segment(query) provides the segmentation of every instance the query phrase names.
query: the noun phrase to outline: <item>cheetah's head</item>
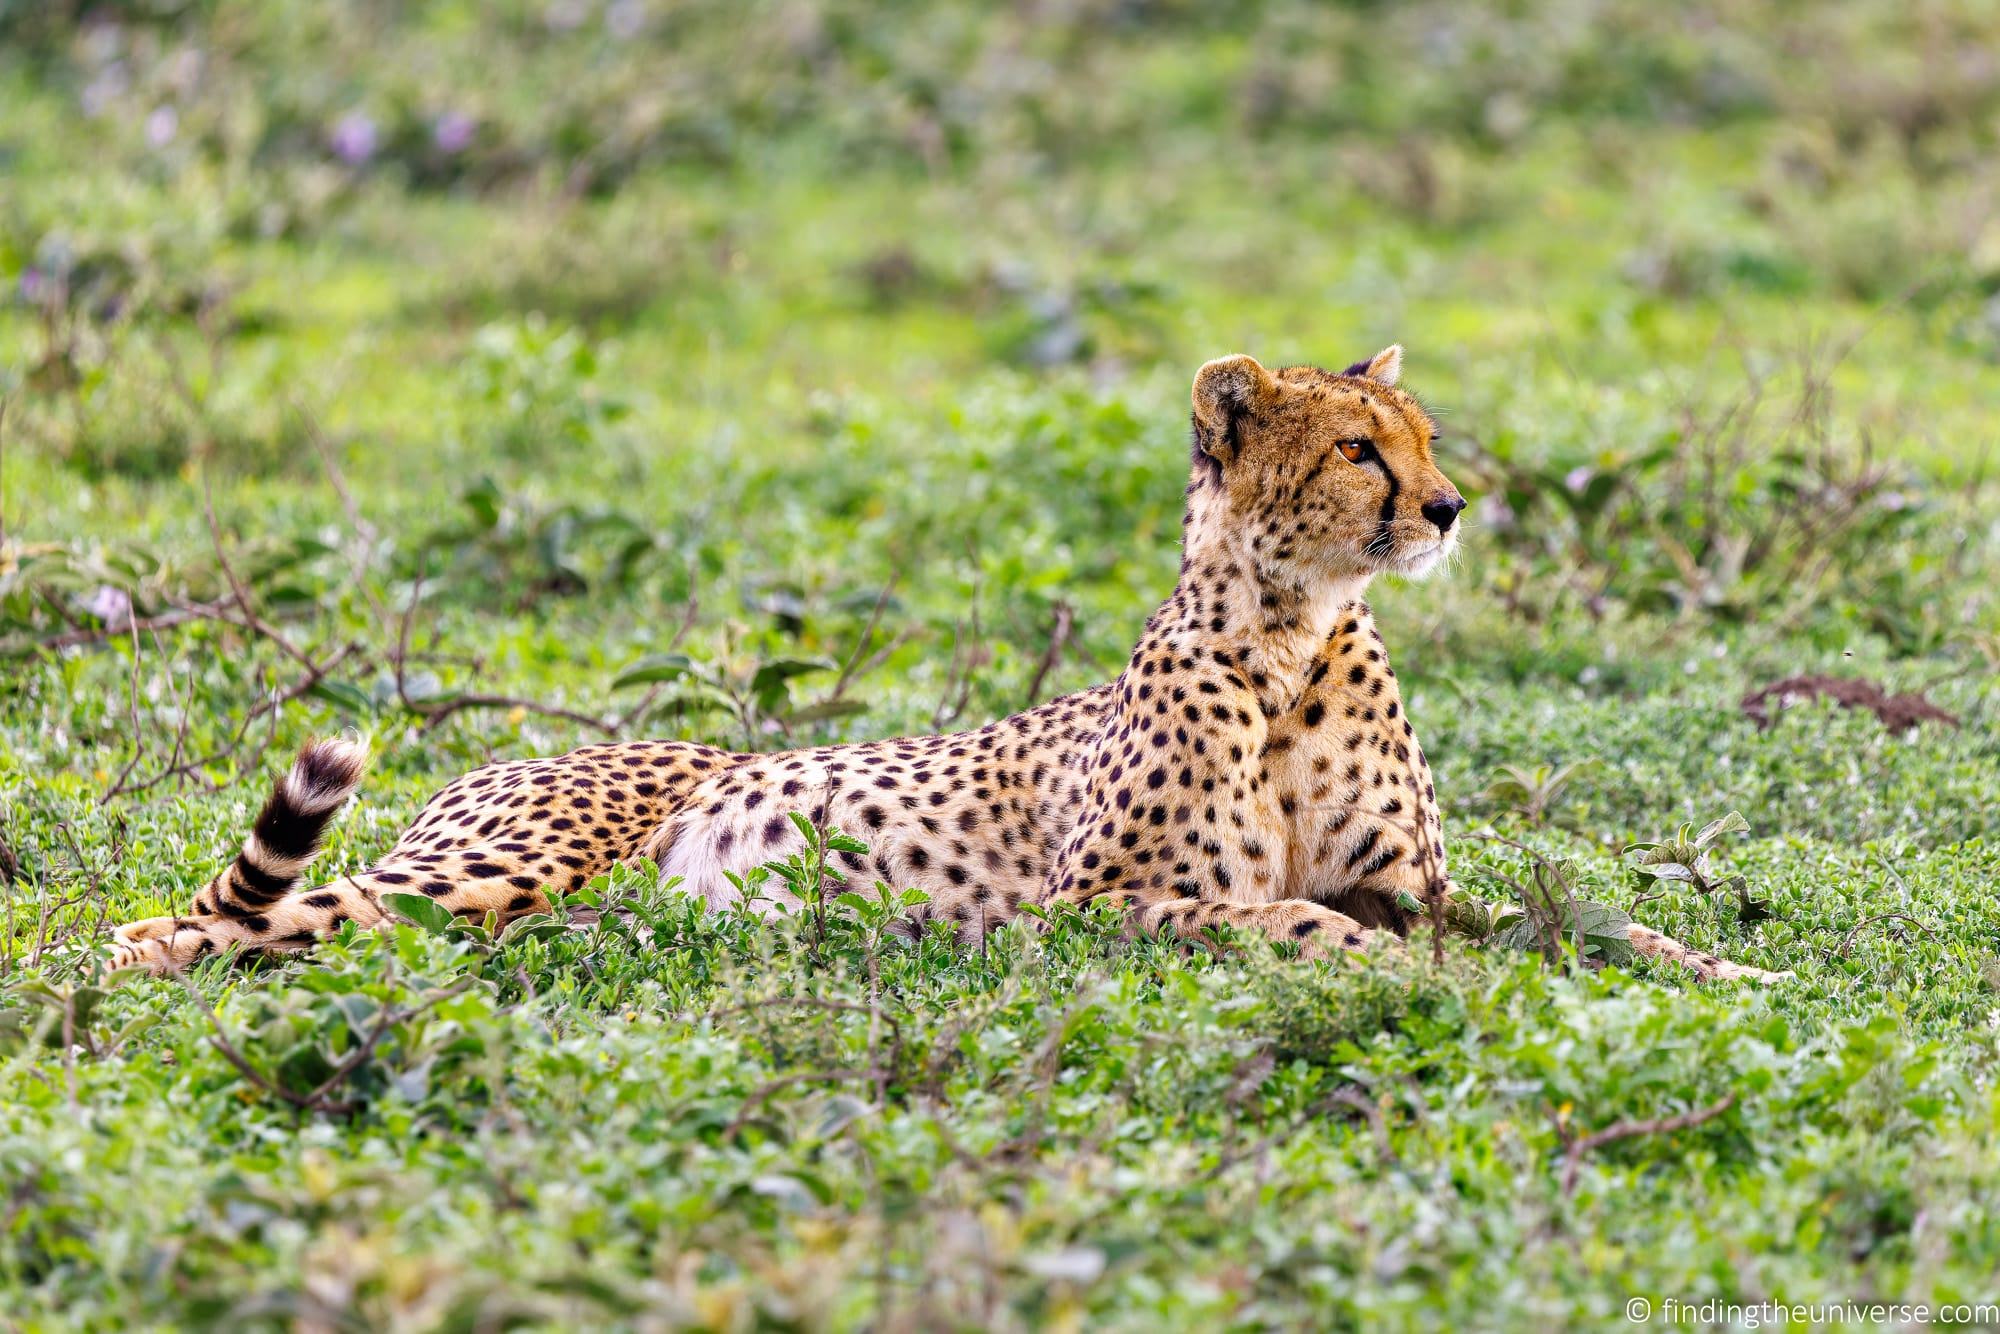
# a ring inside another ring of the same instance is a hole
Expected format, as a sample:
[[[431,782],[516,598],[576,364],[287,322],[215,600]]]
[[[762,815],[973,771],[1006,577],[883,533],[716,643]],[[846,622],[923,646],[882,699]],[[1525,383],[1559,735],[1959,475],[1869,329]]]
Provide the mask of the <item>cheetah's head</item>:
[[[1190,495],[1219,487],[1220,513],[1210,504],[1211,521],[1229,525],[1267,577],[1291,583],[1387,573],[1426,575],[1455,550],[1464,498],[1436,466],[1430,449],[1436,425],[1415,398],[1397,388],[1403,349],[1395,345],[1337,375],[1308,365],[1270,371],[1245,354],[1213,360],[1202,366],[1192,386],[1195,474]]]

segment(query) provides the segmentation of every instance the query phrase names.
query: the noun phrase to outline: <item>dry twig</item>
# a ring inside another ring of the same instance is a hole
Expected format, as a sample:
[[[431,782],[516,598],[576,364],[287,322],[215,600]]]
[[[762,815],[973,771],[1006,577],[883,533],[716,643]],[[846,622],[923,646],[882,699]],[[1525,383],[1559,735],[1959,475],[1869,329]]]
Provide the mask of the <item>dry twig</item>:
[[[1834,958],[1844,958],[1858,934],[1869,926],[1886,921],[1899,920],[1914,926],[1928,938],[1935,939],[1935,932],[1931,927],[1912,915],[1895,910],[1868,917],[1857,923],[1844,935],[1840,943],[1833,952]]]
[[[1604,1145],[1639,1136],[1668,1133],[1701,1125],[1723,1114],[1737,1103],[1737,1095],[1732,1092],[1709,1106],[1675,1116],[1640,1121],[1624,1120],[1569,1141],[1566,1148],[1562,1192],[1567,1197],[1574,1192],[1583,1157]]]
[[[1040,701],[1044,684],[1058,663],[1067,646],[1073,630],[1073,607],[1065,600],[1058,600],[1054,605],[1052,623],[1047,643],[1025,697],[1024,707],[1031,707]]]
[[[446,999],[472,986],[470,977],[430,993],[418,1006],[406,1008],[384,1005],[367,1033],[317,1087],[304,1095],[285,1088],[259,1069],[232,1043],[219,1016],[186,973],[179,973],[183,986],[209,1020],[213,1029],[209,1042],[253,1085],[302,1111],[311,1111],[331,1115],[346,1115],[357,1109],[358,1103],[336,1099],[332,1096],[373,1054],[377,1046],[393,1027],[416,1017]]]

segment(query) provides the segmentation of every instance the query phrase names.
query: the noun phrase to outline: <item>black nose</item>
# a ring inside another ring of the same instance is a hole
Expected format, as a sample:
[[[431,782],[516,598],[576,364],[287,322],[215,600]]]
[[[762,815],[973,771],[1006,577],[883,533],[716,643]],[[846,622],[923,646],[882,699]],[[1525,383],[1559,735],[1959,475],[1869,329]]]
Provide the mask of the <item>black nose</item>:
[[[1447,496],[1434,499],[1421,506],[1421,513],[1437,527],[1441,534],[1449,531],[1459,514],[1468,504],[1463,497],[1454,493]]]

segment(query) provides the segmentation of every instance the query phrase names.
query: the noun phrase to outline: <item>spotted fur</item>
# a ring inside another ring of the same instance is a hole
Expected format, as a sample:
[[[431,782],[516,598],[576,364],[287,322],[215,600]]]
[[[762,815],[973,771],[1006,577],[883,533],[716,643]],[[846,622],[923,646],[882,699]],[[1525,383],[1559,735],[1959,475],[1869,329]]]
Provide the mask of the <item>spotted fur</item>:
[[[506,920],[547,908],[546,889],[573,890],[619,861],[645,856],[716,906],[736,900],[734,877],[800,848],[792,811],[858,835],[869,851],[842,855],[851,875],[928,891],[915,925],[944,920],[968,940],[1016,916],[1024,904],[1105,900],[1125,907],[1135,927],[1192,937],[1221,924],[1294,942],[1312,958],[1395,943],[1413,924],[1400,903],[1449,888],[1436,787],[1364,594],[1377,573],[1426,574],[1453,552],[1463,500],[1433,462],[1431,417],[1399,387],[1400,347],[1336,374],[1305,365],[1272,372],[1244,355],[1205,364],[1193,384],[1193,449],[1180,574],[1118,679],[969,732],[750,756],[669,740],[586,747],[562,757],[494,764],[458,779],[435,796],[385,858],[365,872],[313,889],[286,893],[358,772],[359,755],[317,742],[282,783],[239,862],[196,898],[195,913],[120,927],[116,961],[174,969],[220,949],[297,950],[347,921],[381,921],[384,892],[422,893],[457,914]],[[1635,929],[1640,952],[1681,960],[1704,976],[1765,976]]]

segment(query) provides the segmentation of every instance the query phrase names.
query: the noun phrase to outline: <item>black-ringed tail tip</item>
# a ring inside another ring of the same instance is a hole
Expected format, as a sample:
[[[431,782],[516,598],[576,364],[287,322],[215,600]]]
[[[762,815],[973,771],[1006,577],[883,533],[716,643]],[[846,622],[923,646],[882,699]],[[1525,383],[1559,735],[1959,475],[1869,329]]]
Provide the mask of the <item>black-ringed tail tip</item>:
[[[194,912],[237,916],[253,914],[300,886],[300,878],[316,855],[327,826],[356,789],[366,767],[367,750],[358,740],[330,738],[307,743],[265,803],[237,858],[194,899]]]

